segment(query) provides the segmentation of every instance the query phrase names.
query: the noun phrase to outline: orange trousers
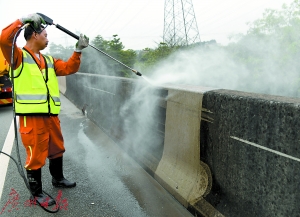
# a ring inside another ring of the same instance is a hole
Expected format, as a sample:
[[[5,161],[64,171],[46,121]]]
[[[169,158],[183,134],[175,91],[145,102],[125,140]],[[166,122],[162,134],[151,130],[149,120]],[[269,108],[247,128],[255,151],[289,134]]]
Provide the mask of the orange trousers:
[[[26,157],[25,168],[28,170],[36,170],[44,166],[46,162],[46,158],[53,159],[62,156],[65,151],[63,138],[60,125],[60,121],[58,116],[20,116],[19,119],[20,126],[19,130],[24,147],[25,147],[27,156]]]

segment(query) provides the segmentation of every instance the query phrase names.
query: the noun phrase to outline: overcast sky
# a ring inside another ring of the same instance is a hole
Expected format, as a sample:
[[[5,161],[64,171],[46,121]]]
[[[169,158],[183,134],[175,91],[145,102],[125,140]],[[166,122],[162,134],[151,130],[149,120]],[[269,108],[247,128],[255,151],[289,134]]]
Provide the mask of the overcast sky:
[[[142,49],[148,47],[155,48],[157,43],[162,42],[164,23],[164,0],[86,0],[82,1],[74,0],[53,0],[49,1],[33,0],[0,0],[0,28],[2,29],[15,20],[25,15],[36,12],[42,13],[53,19],[54,23],[58,24],[75,33],[81,32],[93,39],[96,35],[100,35],[107,40],[111,39],[113,34],[118,34],[126,49]],[[267,8],[280,9],[284,3],[289,4],[294,0],[193,0],[194,10],[201,39],[201,41],[208,41],[214,39],[219,43],[224,44],[228,44],[228,35],[235,33],[244,33],[248,28],[246,24],[262,17],[263,11]],[[77,41],[53,26],[47,28],[49,41],[57,44],[72,45]],[[25,42],[23,39],[18,41],[18,46],[23,46]],[[24,38],[22,34],[19,38]]]

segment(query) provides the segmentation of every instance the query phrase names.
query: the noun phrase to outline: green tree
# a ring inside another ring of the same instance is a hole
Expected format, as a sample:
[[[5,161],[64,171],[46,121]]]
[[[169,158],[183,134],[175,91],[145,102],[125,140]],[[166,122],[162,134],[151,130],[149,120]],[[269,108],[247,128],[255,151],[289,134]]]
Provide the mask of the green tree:
[[[74,47],[72,46],[63,47],[62,45],[53,43],[50,43],[49,50],[49,54],[56,58],[63,59],[65,61],[71,56],[74,50]]]
[[[296,96],[299,95],[299,75],[298,70],[300,67],[299,61],[300,55],[300,41],[299,37],[300,23],[300,0],[296,0],[288,6],[284,4],[280,10],[266,9],[262,17],[249,24],[249,29],[246,34],[241,34],[237,37],[236,41],[230,44],[225,48],[232,56],[235,60],[245,65],[253,74],[254,82],[258,83],[267,77],[270,79],[279,79],[283,90],[285,86],[290,88],[290,95]],[[266,87],[266,93],[268,88],[272,90],[272,87]]]
[[[111,51],[113,51],[118,52],[124,49],[124,45],[123,44],[120,40],[121,39],[116,37],[119,35],[113,35],[113,39],[112,40],[108,42],[110,52]]]
[[[136,60],[136,53],[135,51],[130,49],[128,50],[124,50],[125,47],[118,36],[117,34],[113,35],[113,39],[107,42],[108,46],[107,53],[114,58],[129,67],[132,68]],[[132,77],[132,72],[126,67],[114,60],[110,59],[108,59],[110,67],[114,69],[116,72],[118,76],[128,77]]]
[[[138,56],[138,60],[137,64],[142,70],[143,71],[148,71],[152,69],[155,65],[162,61],[163,61],[180,48],[179,46],[176,47],[167,45],[167,44],[162,42],[160,43],[159,43],[157,48],[153,49],[149,48],[146,48],[141,51]]]
[[[98,35],[92,41],[92,45],[100,50],[106,54],[98,52],[91,48],[86,48],[88,49],[83,50],[84,53],[80,70],[91,73],[98,73],[102,74],[118,76],[127,77],[132,77],[132,72],[126,67],[119,63],[120,62],[126,65],[132,69],[136,59],[136,51],[129,49],[130,50],[125,50],[120,38],[118,38],[118,35],[113,35],[112,40],[105,40],[102,36]],[[108,57],[107,55],[111,56],[112,58]],[[115,60],[111,59],[114,58]]]
[[[108,44],[109,42],[103,39],[103,37],[99,35],[97,35],[92,41],[92,45],[93,45],[99,49],[105,52],[106,51],[108,50],[109,46]]]

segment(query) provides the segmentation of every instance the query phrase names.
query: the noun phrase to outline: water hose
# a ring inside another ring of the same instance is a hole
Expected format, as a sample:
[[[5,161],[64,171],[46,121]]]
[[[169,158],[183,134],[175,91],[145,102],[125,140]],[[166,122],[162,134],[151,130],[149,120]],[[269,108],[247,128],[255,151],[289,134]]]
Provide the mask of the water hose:
[[[43,14],[39,13],[36,14],[40,15],[43,18],[47,25],[54,25],[59,29],[69,35],[78,40],[79,38],[79,36],[75,34],[58,24],[54,24],[52,19]],[[137,75],[140,76],[142,76],[142,74],[136,70],[131,68],[108,54],[101,50],[90,44],[88,45],[93,48],[99,52],[103,54],[117,62],[125,67],[129,69]]]

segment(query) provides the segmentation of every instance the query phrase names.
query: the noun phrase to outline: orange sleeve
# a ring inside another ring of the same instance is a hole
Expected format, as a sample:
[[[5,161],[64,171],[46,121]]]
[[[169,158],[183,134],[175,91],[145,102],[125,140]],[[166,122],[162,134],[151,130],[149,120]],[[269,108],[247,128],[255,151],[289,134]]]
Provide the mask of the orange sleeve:
[[[0,46],[3,54],[6,60],[10,63],[12,50],[12,45],[14,37],[16,33],[23,25],[23,23],[19,20],[17,20],[2,30],[2,32],[0,38]],[[15,45],[14,56],[13,60],[14,59],[15,68],[16,68],[21,65],[22,59],[22,50]]]
[[[55,71],[57,76],[64,76],[72,74],[77,72],[79,69],[81,61],[81,53],[75,52],[74,52],[72,56],[69,58],[67,62],[62,61],[64,60],[58,59],[54,59],[54,65]]]

